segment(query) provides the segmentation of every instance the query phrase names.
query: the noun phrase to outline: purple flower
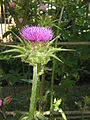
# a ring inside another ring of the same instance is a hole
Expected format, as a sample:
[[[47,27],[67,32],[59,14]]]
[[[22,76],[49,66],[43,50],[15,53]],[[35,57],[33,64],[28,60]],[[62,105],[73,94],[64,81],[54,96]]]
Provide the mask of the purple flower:
[[[16,7],[16,3],[14,2],[9,2],[9,8],[11,9],[15,9]]]
[[[18,20],[21,25],[23,22],[23,18],[19,18],[19,20]]]
[[[2,105],[2,100],[0,100],[0,108]]]
[[[46,27],[32,26],[28,27],[30,26],[26,26],[22,28],[21,31],[21,37],[28,41],[35,42],[35,41],[39,43],[40,42],[47,42],[47,41],[52,39],[53,37],[53,33],[51,29]]]

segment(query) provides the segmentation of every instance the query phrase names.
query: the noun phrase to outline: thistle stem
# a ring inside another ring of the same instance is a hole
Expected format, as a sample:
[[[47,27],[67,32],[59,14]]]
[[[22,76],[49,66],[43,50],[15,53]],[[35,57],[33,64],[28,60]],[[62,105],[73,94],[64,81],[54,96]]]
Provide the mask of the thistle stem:
[[[39,112],[42,112],[42,98],[44,93],[45,83],[45,73],[43,73],[42,75],[41,82],[40,91],[40,95],[39,108]]]
[[[2,108],[2,112],[3,120],[6,120],[6,112],[4,106]]]
[[[50,110],[50,115],[52,119],[53,107],[53,93],[54,81],[54,77],[55,69],[56,61],[57,60],[53,59],[53,65],[52,69],[53,67],[52,72],[51,85],[51,97]],[[58,26],[60,26],[62,17],[63,16],[64,6],[63,6],[61,10],[60,17],[59,16]],[[57,38],[55,45],[55,49],[56,48],[58,44],[58,40]],[[59,29],[57,29],[56,37],[59,33]]]
[[[38,68],[37,64],[33,66],[33,78],[32,91],[30,101],[29,115],[29,120],[33,120],[35,112],[36,112],[37,96],[37,88],[39,79],[38,76]]]

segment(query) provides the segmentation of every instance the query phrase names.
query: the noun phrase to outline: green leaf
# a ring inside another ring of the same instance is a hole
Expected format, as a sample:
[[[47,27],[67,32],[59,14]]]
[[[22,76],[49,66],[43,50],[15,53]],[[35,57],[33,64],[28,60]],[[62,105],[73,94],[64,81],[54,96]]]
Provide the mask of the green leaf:
[[[20,55],[12,56],[12,58],[20,58],[26,56],[23,54]]]
[[[23,40],[12,31],[9,31],[16,37],[17,37],[22,44],[23,46],[24,44]]]
[[[0,53],[1,54],[9,53],[12,52],[17,52],[21,53],[23,52],[17,49],[9,49],[11,50],[7,50]]]
[[[53,54],[49,55],[54,58],[63,63],[65,63],[63,61],[58,58],[58,57]]]
[[[77,50],[69,49],[64,49],[60,48],[62,49],[57,51],[62,51],[73,52]]]
[[[71,90],[73,85],[75,82],[75,81],[69,79],[71,78],[65,78],[67,79],[63,79],[60,84],[60,87],[65,89],[66,88],[69,90]]]
[[[63,109],[59,109],[59,111],[61,114],[63,119],[66,120],[67,120],[65,113],[61,110]]]
[[[22,79],[20,80],[24,82],[31,83],[32,85],[33,81],[34,80],[28,79]]]
[[[26,52],[26,49],[25,48],[18,45],[5,45],[9,47],[15,48],[21,51]]]
[[[58,48],[54,48],[49,51],[51,51],[55,52],[62,51],[76,51],[71,49],[66,49]]]
[[[60,48],[54,48],[54,47],[47,52],[50,52],[52,53],[57,52],[63,50]]]
[[[25,46],[28,50],[32,50],[32,48],[30,44],[31,43],[25,40],[23,40],[25,44]]]
[[[38,118],[40,120],[47,120],[47,118],[43,115],[41,113],[37,112],[35,116],[35,118]]]
[[[55,102],[55,106],[59,107],[60,103],[61,105],[62,100],[60,99],[55,101],[53,102]]]
[[[60,35],[57,35],[53,40],[48,43],[48,46],[50,46],[54,41],[60,37]]]
[[[20,120],[28,120],[28,115],[27,114],[22,116],[21,116]]]
[[[60,30],[62,30],[60,27],[54,24],[52,25],[54,26]]]

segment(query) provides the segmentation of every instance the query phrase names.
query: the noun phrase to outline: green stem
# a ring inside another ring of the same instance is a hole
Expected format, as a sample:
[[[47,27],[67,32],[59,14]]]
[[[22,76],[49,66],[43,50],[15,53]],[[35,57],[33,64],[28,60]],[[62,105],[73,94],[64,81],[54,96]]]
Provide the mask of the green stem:
[[[4,106],[2,108],[2,112],[3,120],[6,120],[6,112]]]
[[[53,89],[54,81],[54,77],[55,69],[56,61],[57,60],[53,59],[53,67],[52,72],[51,85],[51,97],[50,110],[50,115],[52,119],[53,107]],[[58,24],[58,26],[60,26],[63,13],[64,9],[64,7],[62,7],[59,19]],[[55,45],[55,49],[56,48],[58,44],[58,40],[57,38]],[[57,29],[56,37],[59,33],[59,29]]]
[[[39,79],[38,76],[38,68],[37,64],[33,66],[33,79],[32,92],[30,102],[29,115],[29,120],[33,120],[36,109],[37,99],[37,88]]]
[[[40,95],[39,108],[39,112],[42,112],[42,98],[44,93],[45,83],[45,73],[43,73],[42,75],[41,82],[40,91]]]
[[[82,120],[84,120],[84,111],[82,109]]]

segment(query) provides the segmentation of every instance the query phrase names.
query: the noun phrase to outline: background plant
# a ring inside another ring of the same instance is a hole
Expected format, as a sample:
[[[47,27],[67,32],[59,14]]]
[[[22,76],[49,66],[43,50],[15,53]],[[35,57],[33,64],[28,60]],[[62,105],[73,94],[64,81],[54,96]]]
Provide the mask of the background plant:
[[[81,110],[82,116],[82,120],[84,120],[84,115],[85,111],[89,110],[88,109],[88,106],[90,102],[90,98],[88,96],[84,96],[86,97],[83,97],[81,101],[76,102],[76,104],[79,108]]]

